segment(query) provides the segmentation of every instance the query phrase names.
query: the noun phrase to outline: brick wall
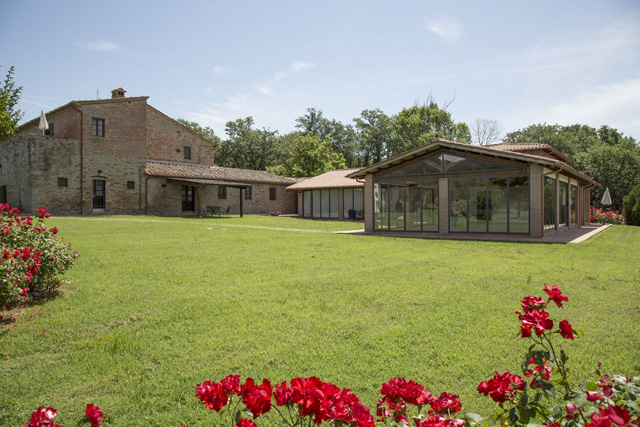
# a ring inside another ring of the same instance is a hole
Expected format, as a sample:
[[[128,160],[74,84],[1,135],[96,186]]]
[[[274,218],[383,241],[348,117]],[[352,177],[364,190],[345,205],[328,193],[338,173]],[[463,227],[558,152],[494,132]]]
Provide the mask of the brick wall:
[[[61,215],[79,214],[80,185],[79,172],[79,140],[23,134],[8,140],[0,146],[0,161],[2,168],[0,175],[0,186],[7,185],[8,203],[26,213],[35,213],[38,206],[45,206],[52,214]],[[67,187],[58,187],[58,178],[67,178]]]
[[[206,165],[214,165],[214,145],[162,113],[152,107],[148,106],[146,120],[147,142],[147,158],[155,160],[163,160]],[[185,145],[191,147],[191,159],[185,159],[184,152]]]

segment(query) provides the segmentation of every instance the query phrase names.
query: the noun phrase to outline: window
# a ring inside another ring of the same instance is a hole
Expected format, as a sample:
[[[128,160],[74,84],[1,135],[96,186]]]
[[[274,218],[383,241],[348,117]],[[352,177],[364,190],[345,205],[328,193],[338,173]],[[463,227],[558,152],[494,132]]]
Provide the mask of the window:
[[[269,200],[276,200],[276,188],[274,187],[270,187],[269,190]]]
[[[252,198],[252,187],[250,186],[246,188],[245,189],[245,200],[251,200]]]
[[[225,186],[219,186],[218,189],[218,199],[227,199],[227,187]]]
[[[52,123],[48,123],[49,128],[45,130],[44,134],[50,136],[54,136],[54,124]]]
[[[58,178],[58,187],[65,188],[63,187],[68,187],[68,179],[66,178]]]
[[[182,212],[191,212],[195,211],[195,187],[191,186],[183,185],[181,190],[182,202]]]
[[[127,181],[127,189],[132,190],[136,189],[135,188],[135,181]]]
[[[551,229],[556,228],[556,179],[549,177],[544,177],[544,229]]]
[[[191,158],[191,147],[189,146],[185,146],[183,147],[184,159],[190,160]]]
[[[105,120],[103,119],[92,118],[92,136],[103,137],[105,136]]]
[[[7,186],[0,186],[0,203],[8,203],[7,192]]]

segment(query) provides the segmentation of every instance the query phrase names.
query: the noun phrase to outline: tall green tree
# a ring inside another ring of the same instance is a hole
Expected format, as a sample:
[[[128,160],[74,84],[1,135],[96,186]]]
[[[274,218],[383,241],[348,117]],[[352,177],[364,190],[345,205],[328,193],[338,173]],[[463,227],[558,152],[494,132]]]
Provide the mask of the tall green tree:
[[[394,145],[393,155],[398,154],[412,148],[418,147],[433,141],[437,138],[442,138],[461,143],[470,144],[472,139],[469,127],[463,122],[458,123],[454,122],[449,112],[444,109],[439,108],[437,103],[433,101],[420,105],[415,105],[409,108],[404,109],[395,117],[395,126],[394,130],[396,141]]]
[[[20,98],[23,87],[21,86],[16,87],[13,76],[15,70],[13,65],[11,66],[8,71],[6,78],[0,88],[0,139],[14,135],[18,127],[18,123],[22,118],[24,114],[21,110],[15,108]]]
[[[367,166],[381,161],[391,156],[395,150],[393,145],[394,141],[393,136],[394,123],[393,119],[385,114],[382,110],[378,109],[370,110],[366,109],[362,111],[361,116],[353,119],[355,126],[357,138],[358,162],[357,167]]]
[[[204,127],[196,122],[188,121],[179,117],[176,121],[184,126],[189,128],[203,137],[208,140],[218,145],[221,143],[221,139],[217,136],[212,128],[208,127]]]
[[[281,137],[277,132],[266,129],[253,129],[254,122],[252,117],[245,118],[227,122],[226,127],[227,139],[222,142],[216,156],[218,165],[237,168],[257,170],[263,170],[284,163],[288,157],[291,144],[291,138]]]
[[[331,146],[330,136],[323,141],[320,137],[311,133],[305,134],[294,134],[292,151],[284,166],[269,170],[276,173],[284,174],[295,177],[306,177],[315,176],[334,169],[342,169],[346,167],[344,158],[342,154],[334,152]]]

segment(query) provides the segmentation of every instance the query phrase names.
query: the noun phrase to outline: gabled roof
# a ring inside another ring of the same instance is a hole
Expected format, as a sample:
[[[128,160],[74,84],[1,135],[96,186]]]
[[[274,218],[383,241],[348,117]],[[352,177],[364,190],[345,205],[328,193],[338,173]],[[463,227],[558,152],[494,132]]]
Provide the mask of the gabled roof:
[[[457,151],[466,152],[531,163],[539,164],[553,170],[563,171],[570,175],[592,184],[598,185],[593,179],[569,166],[564,162],[547,157],[505,150],[499,150],[493,148],[464,144],[437,138],[436,140],[423,146],[412,149],[405,152],[359,170],[347,175],[348,178],[365,178],[367,174],[372,174],[387,169],[415,158],[420,157],[444,148],[453,151]]]
[[[543,151],[548,153],[562,161],[566,163],[570,163],[573,161],[571,159],[557,150],[553,147],[547,144],[539,143],[500,143],[498,144],[493,144],[485,146],[485,147],[497,150],[505,151],[518,152],[539,151]]]
[[[361,168],[354,168],[352,169],[342,169],[329,171],[315,177],[310,178],[287,187],[287,190],[308,190],[317,189],[340,188],[354,188],[363,187],[364,183],[348,177],[346,176],[357,171]]]
[[[214,180],[231,182],[260,183],[290,185],[297,181],[292,178],[278,176],[264,171],[231,168],[174,162],[155,160],[147,160],[145,169],[146,175],[173,178],[184,178]]]
[[[69,108],[72,108],[73,105],[87,105],[105,103],[113,103],[129,101],[139,101],[137,100],[146,101],[149,97],[147,96],[142,96],[138,97],[131,97],[111,99],[87,100],[73,100],[61,106],[49,111],[44,114],[47,116],[52,115]],[[40,115],[38,117],[26,122],[18,127],[19,130],[25,129],[35,124],[39,123]]]

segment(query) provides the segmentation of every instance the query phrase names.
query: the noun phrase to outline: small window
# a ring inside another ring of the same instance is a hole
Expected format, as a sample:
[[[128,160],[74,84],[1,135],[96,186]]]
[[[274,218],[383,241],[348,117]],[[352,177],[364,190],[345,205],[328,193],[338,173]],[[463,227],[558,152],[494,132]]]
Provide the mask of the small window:
[[[189,146],[184,146],[183,148],[184,155],[184,159],[191,159],[191,147]]]
[[[54,124],[52,123],[48,123],[48,129],[45,130],[44,134],[50,136],[54,136]]]
[[[252,187],[250,186],[246,188],[245,189],[245,200],[251,200],[252,198]]]
[[[68,179],[66,178],[58,178],[58,187],[60,187],[64,188],[68,187]]]
[[[92,118],[92,136],[103,137],[105,136],[105,120],[103,119]]]
[[[270,187],[269,190],[269,200],[276,200],[276,188],[274,187]]]
[[[7,192],[7,186],[0,186],[0,203],[4,203],[2,204],[8,203]]]
[[[135,181],[127,181],[127,189],[132,190],[136,189],[135,188]]]
[[[227,187],[225,186],[219,186],[218,189],[218,199],[227,199]]]

